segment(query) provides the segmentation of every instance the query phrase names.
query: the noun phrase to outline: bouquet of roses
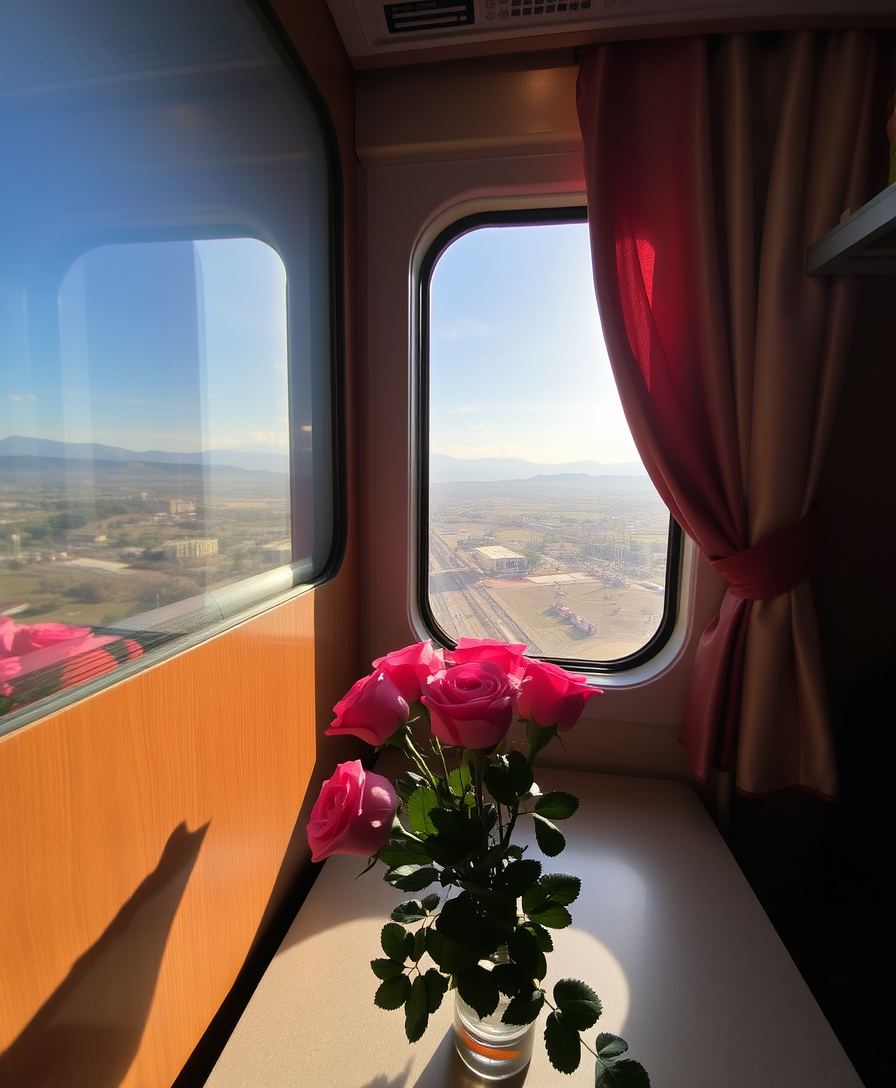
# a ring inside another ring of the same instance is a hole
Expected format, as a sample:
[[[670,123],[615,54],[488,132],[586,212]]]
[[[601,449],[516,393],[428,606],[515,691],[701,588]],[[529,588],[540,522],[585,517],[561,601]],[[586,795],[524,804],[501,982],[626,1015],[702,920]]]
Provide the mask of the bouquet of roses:
[[[596,1058],[596,1086],[643,1088],[650,1083],[641,1064],[621,1057],[628,1045],[615,1035],[600,1033],[592,1049],[581,1037],[600,1017],[601,1001],[585,982],[564,978],[548,994],[543,986],[553,931],[571,925],[569,906],[579,895],[581,881],[573,875],[543,872],[543,864],[511,840],[519,819],[532,820],[538,850],[551,859],[562,852],[566,841],[556,823],[574,815],[579,799],[564,792],[541,793],[534,781],[533,760],[550,740],[574,726],[588,700],[601,692],[554,664],[524,657],[525,646],[462,638],[454,651],[441,651],[426,641],[389,654],[338,703],[328,735],[352,734],[377,747],[392,745],[406,753],[413,767],[395,783],[364,769],[359,760],[342,764],[323,786],[307,828],[314,862],[336,853],[363,855],[386,864],[385,882],[408,894],[435,886],[442,889],[398,904],[381,933],[382,955],[370,963],[380,983],[374,1001],[381,1009],[404,1009],[407,1040],[418,1040],[450,987],[477,1016],[508,1025],[531,1025],[545,1006],[550,1009],[544,1033],[547,1055],[557,1070],[571,1074],[580,1064],[582,1045]],[[514,716],[525,723],[526,742],[517,749],[506,740]],[[427,741],[419,740],[420,722],[430,725]]]

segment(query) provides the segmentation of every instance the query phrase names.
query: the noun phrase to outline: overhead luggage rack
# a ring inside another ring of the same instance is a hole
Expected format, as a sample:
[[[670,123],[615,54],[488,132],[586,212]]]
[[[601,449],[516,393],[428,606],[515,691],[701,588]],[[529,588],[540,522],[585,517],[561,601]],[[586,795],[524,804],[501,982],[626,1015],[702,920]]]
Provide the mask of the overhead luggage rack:
[[[896,272],[896,181],[861,208],[844,219],[826,235],[808,247],[806,274],[813,276]]]

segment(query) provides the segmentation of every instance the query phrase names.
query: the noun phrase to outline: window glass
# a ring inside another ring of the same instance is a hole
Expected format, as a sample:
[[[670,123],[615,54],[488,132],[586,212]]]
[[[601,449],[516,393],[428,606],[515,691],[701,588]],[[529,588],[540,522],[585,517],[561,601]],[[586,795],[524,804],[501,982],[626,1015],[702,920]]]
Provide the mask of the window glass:
[[[0,490],[0,732],[34,717],[48,695],[66,699],[74,687],[185,643],[327,569],[333,550],[331,275],[331,156],[309,94],[247,4],[222,0],[153,0],[125,5],[103,0],[37,0],[0,14]]]
[[[429,531],[428,612],[434,627],[453,642],[464,635],[525,641],[532,655],[619,668],[640,659],[660,642],[670,619],[669,569],[670,517],[641,464],[623,413],[604,344],[594,296],[588,233],[586,222],[512,223],[461,228],[435,243],[428,302]]]

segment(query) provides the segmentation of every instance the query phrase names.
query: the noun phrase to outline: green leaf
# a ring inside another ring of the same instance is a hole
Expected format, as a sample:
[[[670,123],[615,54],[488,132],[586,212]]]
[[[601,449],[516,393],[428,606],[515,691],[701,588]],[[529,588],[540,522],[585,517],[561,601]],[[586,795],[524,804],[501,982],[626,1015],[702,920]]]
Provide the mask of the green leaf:
[[[540,849],[546,856],[551,857],[557,856],[565,847],[566,843],[563,835],[550,820],[548,820],[536,813],[532,813],[535,824],[535,830],[536,840]]]
[[[393,909],[390,915],[391,919],[395,922],[407,925],[421,920],[426,917],[426,912],[424,908],[418,901],[410,900],[399,905]]]
[[[463,813],[440,809],[430,813],[431,820],[437,829],[439,846],[443,849],[461,851],[461,855],[479,851],[487,841],[487,828],[481,819],[473,813]]]
[[[432,861],[447,868],[458,866],[467,859],[469,852],[463,844],[453,843],[437,834],[429,837],[425,840],[427,852]]]
[[[488,792],[495,801],[509,808],[516,806],[519,802],[519,796],[514,788],[510,772],[506,766],[499,764],[491,764],[484,776],[484,783]]]
[[[544,979],[547,969],[546,959],[533,932],[526,927],[520,927],[507,938],[508,951],[513,962],[517,964],[527,972],[531,978],[538,980]]]
[[[497,1007],[499,999],[499,989],[491,971],[478,964],[457,975],[456,980],[457,989],[462,999],[474,1009],[480,1017],[485,1017],[494,1012]]]
[[[562,873],[544,875],[539,882],[541,886],[552,900],[562,905],[568,905],[577,899],[581,890],[581,881],[578,877]]]
[[[412,988],[409,978],[404,974],[383,981],[377,990],[374,999],[376,1005],[380,1008],[388,1010],[397,1009],[404,1005],[411,993]]]
[[[511,931],[516,925],[518,920],[517,907],[517,898],[513,893],[506,890],[487,888],[464,882],[464,887],[475,899],[483,915],[480,924],[490,925],[505,932]]]
[[[527,912],[532,921],[553,929],[560,929],[568,927],[572,922],[572,917],[567,908],[548,899],[536,909]]]
[[[559,1071],[568,1074],[574,1072],[580,1063],[581,1051],[581,1042],[578,1031],[562,1012],[556,1011],[548,1015],[544,1035],[546,1049],[552,1065]]]
[[[447,938],[434,927],[427,930],[426,947],[429,954],[437,965],[445,974],[454,975],[468,969],[478,962],[481,957],[481,946],[479,940],[468,937],[463,943]]]
[[[627,1051],[628,1045],[624,1039],[610,1033],[600,1033],[597,1037],[595,1045],[595,1052],[601,1059],[606,1060],[617,1058]]]
[[[424,1033],[428,1024],[429,1015],[428,1010],[427,988],[423,977],[419,975],[414,979],[405,1008],[405,1030],[408,1041],[412,1043],[418,1040]]]
[[[472,778],[469,765],[463,765],[452,770],[448,776],[447,782],[452,794],[457,797],[461,797],[471,792],[472,788]]]
[[[403,964],[395,960],[379,958],[369,961],[373,972],[379,979],[384,980],[392,978],[403,972]]]
[[[460,887],[461,876],[456,869],[449,865],[446,865],[439,874],[439,880],[442,887],[447,887],[451,885]]]
[[[539,988],[527,990],[512,999],[502,1016],[502,1022],[514,1025],[522,1025],[532,1023],[540,1013],[544,1003],[544,992]]]
[[[475,904],[470,894],[465,891],[455,898],[446,900],[436,921],[436,927],[441,934],[450,939],[463,942],[475,927],[477,921]]]
[[[522,907],[524,912],[528,914],[532,911],[537,909],[550,898],[540,879],[535,883],[522,895]]]
[[[527,926],[533,933],[541,951],[546,954],[552,952],[554,947],[552,937],[548,930],[541,925],[530,920]]]
[[[452,809],[450,810],[439,808],[432,810],[429,814],[430,819],[437,832],[447,841],[455,840],[459,842],[465,842],[467,837],[465,833],[466,826],[470,821],[467,815]]]
[[[417,788],[428,786],[425,778],[416,772],[410,771],[402,775],[395,783],[396,792],[400,799],[406,804],[409,798]]]
[[[415,963],[419,963],[419,961],[425,953],[426,949],[426,934],[425,930],[422,926],[414,936],[414,943],[411,958]]]
[[[522,992],[531,990],[533,986],[533,981],[529,974],[515,962],[497,964],[492,972],[500,992],[511,998]]]
[[[395,867],[407,864],[419,864],[428,860],[429,856],[423,844],[413,839],[393,837],[379,852],[379,860],[389,867]]]
[[[534,777],[528,761],[520,751],[514,750],[509,753],[507,757],[508,768],[513,788],[518,797],[523,797],[528,793],[534,782]]]
[[[647,1072],[641,1064],[627,1058],[607,1066],[598,1059],[595,1069],[595,1088],[650,1088],[650,1080]]]
[[[573,795],[559,791],[555,791],[539,796],[534,804],[534,811],[549,819],[560,820],[571,817],[577,810],[579,806],[579,799]]]
[[[534,859],[527,859],[512,862],[498,876],[499,883],[515,896],[521,896],[541,877],[542,867],[541,862]]]
[[[436,828],[431,818],[431,813],[439,808],[439,801],[436,792],[428,786],[419,786],[409,797],[407,801],[407,810],[408,818],[415,832],[423,838],[436,833]]]
[[[554,1002],[560,1010],[572,1023],[578,1031],[584,1031],[593,1026],[601,1015],[602,1009],[601,1003],[596,993],[583,982],[573,979],[562,979],[554,987],[553,992]]]
[[[449,986],[449,982],[447,978],[434,968],[430,968],[423,977],[426,988],[428,1013],[434,1014],[440,1006],[442,999]]]
[[[530,764],[533,762],[538,752],[557,736],[557,725],[553,724],[546,727],[539,726],[532,720],[526,720],[526,729],[528,756]]]
[[[401,963],[409,956],[413,949],[413,935],[407,932],[402,925],[391,922],[385,925],[381,932],[381,945],[386,956]]]
[[[440,896],[436,893],[431,893],[422,899],[422,907],[428,912],[434,911],[440,901]]]
[[[418,891],[437,880],[439,876],[438,870],[431,866],[411,865],[403,865],[389,870],[384,874],[383,879],[392,886],[404,891]]]
[[[566,907],[549,895],[546,885],[551,877],[543,877],[522,896],[523,910],[530,919],[538,924],[552,928],[564,928],[571,924],[572,918]],[[556,883],[563,898],[577,890],[571,884],[565,884],[562,880]],[[569,878],[571,882],[578,878]]]

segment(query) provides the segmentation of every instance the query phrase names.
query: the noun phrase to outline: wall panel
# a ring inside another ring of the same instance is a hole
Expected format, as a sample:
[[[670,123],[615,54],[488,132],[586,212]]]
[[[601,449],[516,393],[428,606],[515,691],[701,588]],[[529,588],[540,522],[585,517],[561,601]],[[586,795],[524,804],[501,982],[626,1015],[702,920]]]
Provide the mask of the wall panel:
[[[261,930],[283,905],[308,859],[299,817],[340,748],[327,739],[320,771],[315,767],[319,741],[334,702],[358,675],[356,543],[353,510],[354,473],[348,460],[350,542],[339,576],[320,589],[303,591],[243,624],[0,740],[0,1086],[14,1088],[51,1083],[98,1088],[122,1085],[149,1088],[171,1085],[224,999]],[[348,207],[354,202],[352,75],[323,0],[278,4],[282,18],[331,107],[342,149]],[[347,337],[347,432],[353,428],[351,325]],[[352,275],[353,223],[346,221],[346,277]]]

